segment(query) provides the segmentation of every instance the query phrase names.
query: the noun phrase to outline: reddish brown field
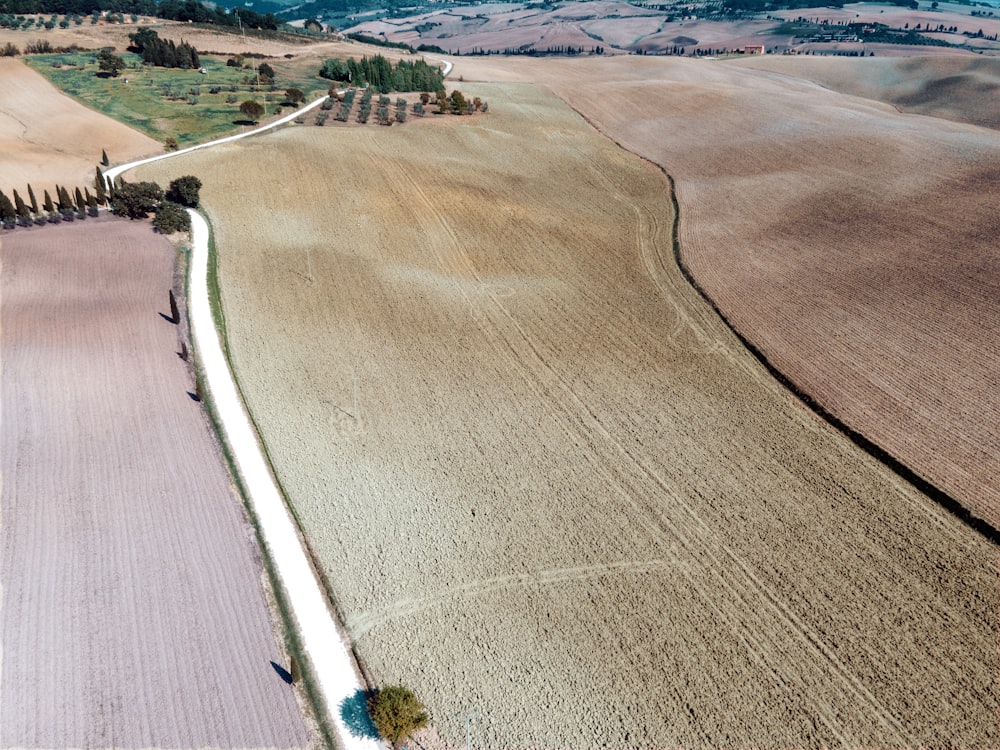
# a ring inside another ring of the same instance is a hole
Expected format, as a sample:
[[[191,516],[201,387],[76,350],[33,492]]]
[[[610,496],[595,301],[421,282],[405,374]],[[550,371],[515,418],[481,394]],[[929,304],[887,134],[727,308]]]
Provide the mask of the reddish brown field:
[[[733,324],[783,373],[828,411],[994,525],[1000,525],[1000,389],[1000,251],[995,240],[999,232],[1000,133],[942,119],[901,114],[885,104],[839,94],[788,73],[780,76],[718,61],[595,59],[510,65],[512,73],[544,81],[617,141],[663,166],[677,179],[682,255],[697,280]],[[476,76],[475,64],[455,70]],[[496,66],[479,71],[489,77]]]
[[[145,223],[91,219],[83,224],[7,232],[2,237],[0,285],[0,405],[2,416],[0,559],[2,672],[0,676],[0,746],[7,748],[290,748],[307,746],[310,740],[292,689],[281,680],[269,662],[288,663],[275,636],[262,587],[262,571],[253,533],[236,498],[200,405],[186,393],[193,386],[178,355],[176,327],[164,320],[174,261],[174,249]]]

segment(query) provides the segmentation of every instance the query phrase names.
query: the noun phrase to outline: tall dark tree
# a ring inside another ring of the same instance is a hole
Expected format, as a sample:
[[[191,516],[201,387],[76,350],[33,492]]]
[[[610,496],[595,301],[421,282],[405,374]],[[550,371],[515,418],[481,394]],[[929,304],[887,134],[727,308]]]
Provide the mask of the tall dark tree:
[[[7,196],[0,190],[0,221],[5,222],[13,221],[16,217],[16,211],[13,204]]]
[[[77,187],[74,194],[74,202],[78,212],[80,213],[84,213],[86,208],[86,204],[81,189]]]
[[[102,149],[102,157],[101,164],[104,166],[109,166],[110,162],[107,153],[105,152],[107,151]]]
[[[45,189],[43,197],[44,198],[42,208],[47,213],[51,213],[55,211],[54,205],[48,191]]]
[[[57,186],[57,192],[59,204],[58,208],[62,212],[73,210],[74,207],[73,202],[67,189],[61,186]]]
[[[27,217],[30,213],[27,206],[19,195],[16,189],[13,192],[14,202],[16,215],[19,217]]]
[[[103,205],[107,202],[106,180],[102,172],[99,167],[96,167],[95,183],[96,197],[98,204]]]
[[[39,211],[37,200],[30,184],[28,184],[27,189],[32,213],[37,215]]]

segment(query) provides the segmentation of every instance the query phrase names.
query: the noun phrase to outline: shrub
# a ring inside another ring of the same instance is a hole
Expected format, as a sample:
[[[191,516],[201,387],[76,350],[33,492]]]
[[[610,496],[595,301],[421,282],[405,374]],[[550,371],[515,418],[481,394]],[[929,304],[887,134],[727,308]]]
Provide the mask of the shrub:
[[[163,190],[155,182],[139,182],[137,183],[124,183],[115,190],[112,212],[119,216],[126,216],[131,219],[138,219],[145,218],[158,207],[164,196]]]
[[[12,57],[20,55],[20,50],[13,43],[7,42],[0,51],[0,56],[7,57]]]
[[[181,205],[165,199],[157,208],[153,224],[155,230],[162,234],[170,234],[180,231],[188,231],[190,227],[190,217],[185,209]]]
[[[368,707],[371,718],[380,735],[396,749],[414,732],[428,725],[429,717],[424,706],[409,689],[402,686],[391,686],[380,690],[368,700]]]
[[[166,200],[188,207],[197,207],[199,203],[199,193],[202,183],[199,178],[191,175],[186,175],[171,181],[165,196]]]

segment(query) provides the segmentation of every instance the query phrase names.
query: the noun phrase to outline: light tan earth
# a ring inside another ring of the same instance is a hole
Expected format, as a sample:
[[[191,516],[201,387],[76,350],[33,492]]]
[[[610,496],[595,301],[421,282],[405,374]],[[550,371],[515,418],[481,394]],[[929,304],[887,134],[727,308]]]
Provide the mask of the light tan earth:
[[[93,184],[95,168],[101,161],[104,148],[117,161],[124,161],[160,152],[163,145],[117,122],[97,113],[63,94],[38,73],[29,68],[16,58],[0,58],[0,150],[3,166],[0,187],[11,198],[10,190],[15,189],[27,201],[27,184],[31,184],[38,200],[42,200],[43,190],[48,189],[53,196],[56,183],[68,188]]]
[[[462,85],[491,102],[490,115],[466,119],[432,118],[386,129],[289,129],[139,170],[144,179],[198,173],[216,234],[226,326],[236,371],[278,473],[316,552],[361,658],[383,684],[403,681],[428,702],[443,738],[457,747],[465,741],[465,716],[475,713],[473,743],[493,747],[646,747],[997,746],[997,553],[993,546],[848,442],[773,381],[683,279],[671,253],[672,207],[662,175],[604,139],[562,103],[535,86]],[[818,136],[807,143],[818,152],[806,177],[795,173],[817,107],[831,120],[878,118],[905,135],[922,128],[883,105],[862,104],[804,84],[770,84],[761,74],[694,63],[675,68],[615,66],[512,66],[506,74],[543,77],[633,146],[647,148],[679,173],[684,252],[703,278],[760,333],[798,333],[800,326],[755,327],[786,291],[775,282],[740,306],[709,264],[731,270],[738,283],[761,285],[811,248],[799,223],[800,253],[751,274],[728,256],[758,258],[772,217],[796,217],[787,202],[773,215],[766,198],[788,199],[780,180],[761,180],[766,168],[788,163],[787,186],[807,198],[843,169]],[[813,344],[808,361],[846,385],[857,371]],[[746,107],[747,132],[760,138],[755,152],[713,116],[733,118],[734,106]],[[830,307],[854,277],[843,272],[813,304]],[[823,132],[842,161],[865,145]],[[834,319],[845,342],[861,322],[850,307]],[[971,148],[995,135],[962,126]],[[830,253],[829,228],[816,224],[816,246]],[[805,122],[791,116],[785,98],[803,102]],[[954,374],[946,357],[933,366],[943,382]],[[938,409],[950,431],[962,431],[953,411]],[[893,174],[895,150],[875,164]],[[757,86],[756,108],[738,85]],[[794,314],[821,327],[804,304]],[[933,290],[920,290],[938,306],[947,301]],[[934,142],[946,149],[956,125]],[[774,121],[760,112],[774,98]]]
[[[188,395],[193,385],[179,356],[176,327],[165,319],[174,264],[174,248],[143,222],[93,220],[3,233],[0,251],[0,469],[3,473],[0,500],[0,647],[0,748],[303,748],[311,743],[295,695],[270,663],[289,664],[284,647],[276,639],[263,589],[263,573],[254,533],[235,494],[201,406]]]

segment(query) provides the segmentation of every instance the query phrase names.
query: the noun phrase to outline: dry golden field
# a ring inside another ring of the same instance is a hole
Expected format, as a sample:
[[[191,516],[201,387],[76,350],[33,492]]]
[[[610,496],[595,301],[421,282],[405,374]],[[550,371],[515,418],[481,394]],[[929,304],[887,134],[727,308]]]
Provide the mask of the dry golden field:
[[[15,58],[0,58],[0,151],[3,161],[3,173],[0,188],[10,197],[10,189],[17,189],[22,197],[27,197],[26,184],[31,183],[40,202],[44,188],[52,191],[56,183],[72,188],[92,184],[95,166],[101,161],[103,148],[119,162],[155,153],[163,149],[159,143],[117,122],[100,115],[61,93],[40,75]]]
[[[426,699],[445,741],[460,745],[469,711],[477,747],[997,746],[997,557],[995,548],[828,427],[771,379],[681,276],[671,253],[672,207],[662,175],[600,136],[559,100],[535,86],[462,85],[491,102],[489,116],[425,119],[400,128],[288,129],[141,169],[141,179],[198,174],[215,231],[228,342],[244,393],[362,659],[382,684],[402,680]],[[568,82],[581,68],[555,63],[549,81],[634,147],[644,146],[678,174],[685,256],[728,307],[740,310],[729,287],[753,282],[741,323],[781,353],[797,316],[817,326],[804,299],[778,329],[764,313],[799,283],[751,274],[776,219],[795,217],[786,195],[793,188],[804,197],[830,173],[849,179],[839,161],[807,177],[761,180],[758,173],[802,152],[808,123],[778,118],[769,128],[733,82],[767,80],[758,74],[692,64],[671,74],[624,59],[625,66]],[[760,141],[758,153],[718,140],[715,112],[731,117],[734,97]],[[852,388],[854,371],[828,351],[811,346],[805,359]],[[845,340],[864,320],[847,307],[813,339]],[[899,132],[920,128],[882,104],[848,107],[862,124],[875,112]],[[833,138],[865,196],[880,205],[874,187],[851,159],[864,142]],[[830,308],[854,276],[844,269],[810,304]],[[816,85],[773,86],[779,106],[783,90],[810,107]],[[819,164],[834,159],[819,133],[808,142]],[[830,251],[828,216],[814,229],[817,246]],[[847,214],[848,239],[868,225]],[[964,127],[970,144],[992,136]],[[812,247],[799,225],[799,256]],[[895,150],[874,165],[892,170]],[[919,172],[898,189],[925,184]],[[906,373],[906,358],[893,358],[894,371]]]

